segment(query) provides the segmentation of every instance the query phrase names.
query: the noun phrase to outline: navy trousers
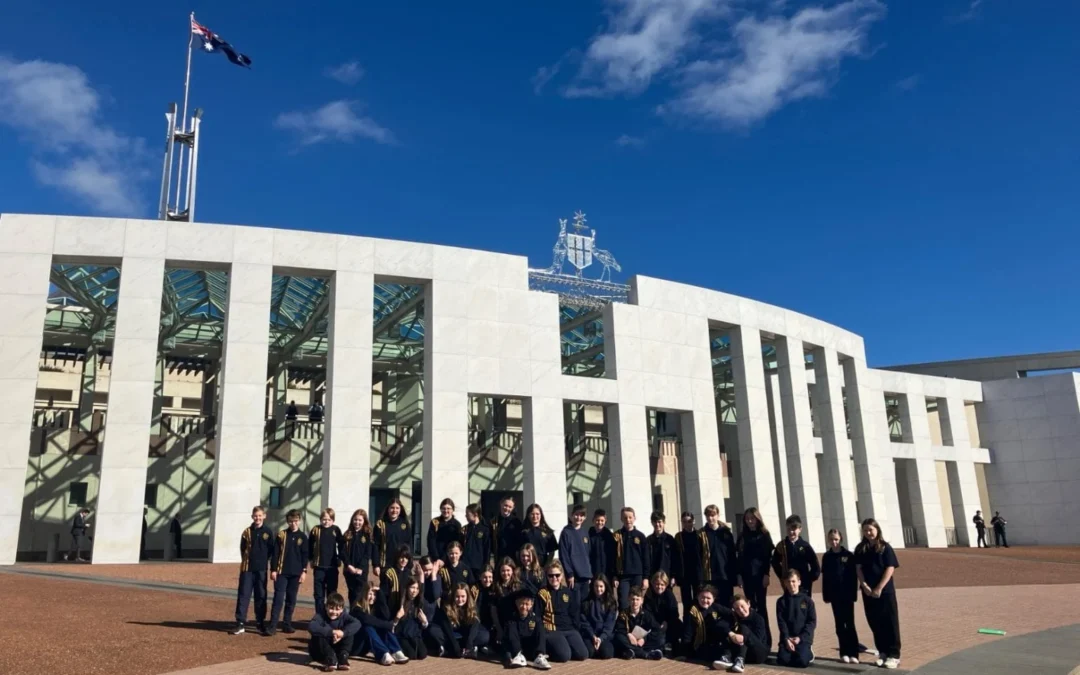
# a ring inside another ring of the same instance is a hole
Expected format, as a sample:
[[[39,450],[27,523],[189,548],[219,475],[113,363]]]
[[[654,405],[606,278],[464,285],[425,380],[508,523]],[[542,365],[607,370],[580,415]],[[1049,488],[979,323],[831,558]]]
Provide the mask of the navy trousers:
[[[285,625],[291,625],[295,607],[300,580],[299,575],[289,575],[279,574],[274,583],[274,594],[270,618],[270,625],[276,629],[284,608],[284,621]]]
[[[254,595],[255,613],[256,622],[261,626],[265,623],[267,611],[267,570],[253,571],[240,572],[238,584],[238,590],[235,617],[238,624],[246,621],[248,608],[252,595]]]
[[[325,601],[329,594],[337,592],[338,582],[338,569],[318,567],[314,569],[313,579],[313,583],[315,607],[315,613],[318,615],[324,614]]]
[[[805,642],[800,642],[794,651],[788,650],[786,644],[782,641],[778,649],[776,661],[778,665],[799,668],[803,668],[808,666],[812,657],[811,654],[811,643]]]

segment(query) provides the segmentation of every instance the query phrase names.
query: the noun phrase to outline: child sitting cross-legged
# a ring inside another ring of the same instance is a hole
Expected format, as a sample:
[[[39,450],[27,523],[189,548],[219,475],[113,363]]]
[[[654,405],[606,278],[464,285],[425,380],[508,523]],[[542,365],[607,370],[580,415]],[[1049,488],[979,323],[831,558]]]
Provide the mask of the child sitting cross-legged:
[[[369,651],[373,653],[376,662],[385,665],[389,665],[405,663],[409,660],[401,650],[401,646],[394,632],[394,624],[384,597],[379,590],[379,586],[369,580],[357,602],[351,610],[352,614],[358,619],[362,627],[362,639],[356,641],[351,651],[353,656],[362,656]]]
[[[331,593],[326,600],[322,611],[310,621],[308,627],[311,634],[309,645],[309,654],[312,659],[322,664],[322,671],[327,672],[338,670],[349,670],[348,659],[356,635],[361,627],[360,622],[345,611],[345,600],[339,593]]]
[[[616,622],[615,641],[616,655],[624,659],[645,658],[652,660],[659,660],[663,658],[663,649],[665,642],[665,634],[659,623],[644,607],[644,590],[639,586],[635,586],[630,589],[628,596],[628,606],[619,616]]]
[[[732,602],[731,627],[724,640],[723,652],[721,658],[712,664],[714,669],[728,668],[729,672],[742,673],[747,663],[754,664],[764,663],[771,646],[767,634],[765,617],[752,608],[745,596],[736,593]]]

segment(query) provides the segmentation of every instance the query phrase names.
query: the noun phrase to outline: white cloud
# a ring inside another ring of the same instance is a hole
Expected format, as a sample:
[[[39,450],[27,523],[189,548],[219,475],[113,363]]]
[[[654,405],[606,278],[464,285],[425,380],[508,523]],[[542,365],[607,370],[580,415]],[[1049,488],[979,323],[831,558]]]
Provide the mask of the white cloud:
[[[921,82],[921,76],[918,74],[914,74],[898,80],[894,85],[897,92],[909,92],[915,90]]]
[[[975,20],[980,14],[980,8],[983,3],[983,0],[970,0],[967,10],[961,14],[958,15],[951,18],[951,21],[955,23],[960,23]]]
[[[815,7],[803,9],[791,17],[744,18],[732,29],[736,53],[730,57],[698,61],[686,70],[683,92],[664,111],[711,120],[737,126],[745,126],[762,119],[789,102],[805,98],[823,95],[831,85],[843,58],[863,53],[870,24],[882,16],[885,7],[876,0],[849,0],[828,9]]]
[[[615,140],[615,144],[620,147],[628,147],[639,148],[645,146],[645,138],[633,136],[626,134],[622,134]]]
[[[607,27],[589,43],[575,79],[562,91],[566,97],[639,95],[660,80],[670,83],[668,100],[657,109],[664,114],[721,123],[730,126],[745,126],[764,118],[790,101],[826,94],[845,58],[864,54],[870,26],[886,14],[881,0],[847,0],[827,6],[807,7],[791,14],[786,3],[766,0],[608,0],[611,8]]]
[[[33,173],[39,182],[72,194],[98,212],[113,215],[141,215],[142,206],[137,185],[149,175],[145,167],[146,153],[142,139],[124,136],[99,120],[101,96],[91,85],[85,73],[75,66],[37,60],[19,62],[0,55],[0,124],[14,128],[34,150]]]
[[[385,144],[396,144],[396,139],[392,132],[368,117],[358,115],[356,111],[359,105],[356,101],[338,100],[327,104],[313,111],[297,111],[281,113],[275,121],[275,127],[296,132],[302,145],[310,145],[326,141],[349,142],[359,139],[368,139]]]
[[[358,62],[354,60],[329,68],[325,72],[326,76],[339,82],[346,85],[354,85],[364,76],[365,72]]]
[[[609,21],[609,29],[595,37],[587,48],[578,78],[566,91],[567,96],[603,96],[622,93],[637,94],[645,90],[657,74],[676,65],[685,49],[698,42],[697,28],[703,20],[724,14],[729,0],[610,0],[613,7]]]

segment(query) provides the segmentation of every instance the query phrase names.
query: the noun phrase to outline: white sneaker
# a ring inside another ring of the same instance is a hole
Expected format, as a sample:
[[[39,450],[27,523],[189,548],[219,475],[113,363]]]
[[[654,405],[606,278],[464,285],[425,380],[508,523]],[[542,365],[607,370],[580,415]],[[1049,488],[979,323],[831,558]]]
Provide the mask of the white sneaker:
[[[744,658],[736,658],[733,665],[729,668],[729,672],[738,673],[744,673]]]
[[[850,663],[850,660],[848,656],[845,655],[841,657],[841,661],[846,664]]]
[[[540,670],[547,670],[551,669],[551,666],[547,659],[545,655],[541,654],[536,657],[532,663],[533,667]]]
[[[402,651],[398,651],[394,653],[393,652],[392,657],[395,663],[400,664],[408,663],[409,659]]]
[[[810,652],[810,658],[808,664],[813,664],[816,658],[816,656],[814,653],[812,646],[811,645]]]
[[[510,660],[510,665],[513,667],[525,667],[529,664],[526,659],[522,653],[519,653]]]
[[[876,659],[875,664],[877,667],[883,667],[885,663],[885,659],[880,657]]]
[[[386,666],[394,665],[395,661],[391,654],[388,653],[384,655],[380,661],[380,664]]]
[[[885,660],[884,665],[885,669],[894,669],[898,668],[899,664],[899,659],[891,657]]]

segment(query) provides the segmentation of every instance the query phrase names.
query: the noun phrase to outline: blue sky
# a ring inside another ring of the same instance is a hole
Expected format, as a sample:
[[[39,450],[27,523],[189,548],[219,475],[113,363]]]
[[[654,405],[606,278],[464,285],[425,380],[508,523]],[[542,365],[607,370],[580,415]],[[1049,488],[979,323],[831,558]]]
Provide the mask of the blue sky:
[[[7,2],[0,16],[10,29],[0,52],[0,211],[153,216],[167,103],[181,98],[189,12],[255,60],[250,72],[229,64],[222,55],[194,54],[192,104],[205,108],[198,219],[409,239],[527,254],[535,266],[547,265],[560,219],[581,208],[626,271],[703,285],[806,312],[863,334],[872,365],[1077,348],[1080,148],[1076,3],[991,0],[849,0],[814,3],[777,0],[592,0],[498,3],[380,2],[258,3],[252,2]]]

